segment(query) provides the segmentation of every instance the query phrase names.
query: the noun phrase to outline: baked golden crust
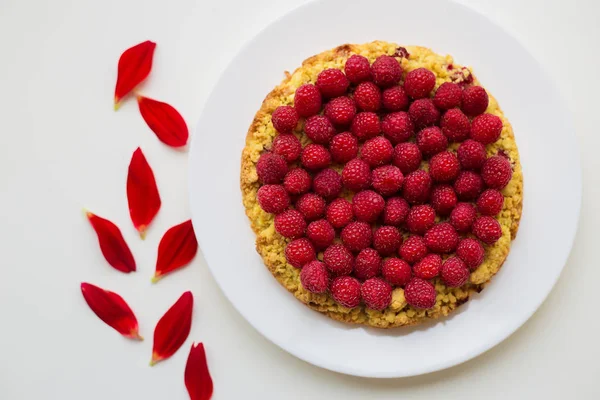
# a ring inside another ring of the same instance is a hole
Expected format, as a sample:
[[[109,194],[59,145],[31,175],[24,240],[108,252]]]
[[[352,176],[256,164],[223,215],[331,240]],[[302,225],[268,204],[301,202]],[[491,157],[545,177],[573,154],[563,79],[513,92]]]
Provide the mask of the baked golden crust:
[[[502,228],[502,236],[493,246],[485,246],[486,254],[484,263],[471,273],[469,283],[459,288],[447,288],[439,279],[434,282],[437,293],[436,305],[430,310],[416,309],[406,304],[403,289],[397,287],[393,290],[391,306],[382,311],[371,310],[362,305],[353,309],[348,309],[338,304],[327,294],[315,295],[303,289],[299,277],[300,270],[293,267],[286,262],[284,251],[287,240],[275,232],[272,215],[265,212],[258,205],[256,195],[259,185],[255,164],[263,150],[269,149],[276,134],[271,122],[271,114],[279,105],[293,105],[294,91],[304,83],[314,83],[319,72],[327,68],[343,68],[346,60],[351,54],[361,54],[372,62],[379,56],[384,54],[396,56],[401,62],[404,73],[424,66],[436,75],[436,88],[444,82],[471,78],[475,84],[480,84],[469,69],[454,64],[452,57],[439,55],[424,47],[406,46],[409,58],[402,58],[397,54],[398,44],[377,41],[361,45],[346,44],[321,53],[305,60],[302,65],[291,74],[287,72],[282,82],[267,95],[248,130],[245,147],[242,153],[241,172],[241,187],[244,206],[252,228],[256,235],[256,249],[275,278],[298,299],[313,309],[325,314],[334,319],[349,323],[357,323],[383,328],[412,325],[447,315],[470,298],[473,293],[480,292],[501,267],[509,253],[511,242],[516,236],[522,211],[523,179],[517,147],[511,125],[502,112],[495,99],[491,94],[487,112],[499,116],[503,122],[501,138],[487,147],[488,156],[502,151],[509,159],[513,167],[513,177],[503,192],[505,199],[503,209],[497,218]],[[309,142],[302,130],[301,123],[296,132],[303,145]]]

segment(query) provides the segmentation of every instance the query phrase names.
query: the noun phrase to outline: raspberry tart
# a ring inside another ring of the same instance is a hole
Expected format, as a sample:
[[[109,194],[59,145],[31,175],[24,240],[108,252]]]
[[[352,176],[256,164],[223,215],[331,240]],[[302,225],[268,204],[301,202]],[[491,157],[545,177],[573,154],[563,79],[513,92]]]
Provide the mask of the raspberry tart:
[[[470,68],[455,64],[451,56],[441,56],[426,48],[378,41],[361,45],[343,45],[309,58],[268,94],[250,126],[242,155],[241,184],[244,208],[256,235],[256,248],[273,276],[302,303],[336,320],[384,328],[412,325],[447,315],[486,286],[503,265],[517,232],[522,208],[523,176],[512,128],[493,96],[481,85]]]

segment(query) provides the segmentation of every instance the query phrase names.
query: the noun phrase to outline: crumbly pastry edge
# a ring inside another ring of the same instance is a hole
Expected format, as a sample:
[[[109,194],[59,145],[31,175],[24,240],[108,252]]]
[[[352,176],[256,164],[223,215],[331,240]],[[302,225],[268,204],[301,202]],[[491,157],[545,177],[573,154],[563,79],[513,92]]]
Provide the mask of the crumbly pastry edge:
[[[493,96],[488,92],[490,103],[486,112],[498,115],[503,121],[502,137],[493,144],[487,146],[488,155],[503,152],[509,159],[513,168],[513,177],[503,192],[505,199],[503,209],[497,218],[502,227],[503,235],[493,246],[486,246],[486,257],[484,263],[471,274],[469,283],[459,288],[447,288],[438,278],[434,282],[437,294],[435,306],[429,310],[419,310],[407,305],[402,288],[394,288],[392,295],[392,304],[383,311],[370,310],[363,305],[353,309],[348,309],[336,303],[329,294],[313,294],[303,289],[299,279],[299,271],[285,261],[284,248],[288,241],[274,231],[273,216],[260,209],[256,200],[256,192],[259,186],[256,170],[256,163],[262,151],[269,149],[276,134],[271,122],[271,114],[279,105],[292,105],[296,88],[305,83],[314,83],[317,73],[326,68],[343,68],[346,59],[353,54],[360,54],[372,61],[378,56],[384,54],[396,56],[401,62],[404,73],[423,66],[436,73],[436,88],[445,81],[467,79],[471,74],[474,84],[480,84],[470,69],[456,64],[450,55],[442,56],[427,48],[414,46],[405,46],[410,55],[408,59],[398,56],[398,44],[376,41],[360,45],[345,44],[306,59],[293,73],[286,72],[283,81],[268,94],[254,118],[246,136],[246,144],[242,153],[240,181],[244,206],[252,228],[256,235],[256,248],[268,269],[282,286],[309,307],[339,321],[385,328],[414,325],[448,315],[462,304],[466,303],[475,293],[481,292],[503,265],[510,250],[511,241],[516,237],[522,212],[523,180],[520,161],[512,127]],[[302,128],[300,123],[295,133],[306,145],[307,138],[300,135]]]

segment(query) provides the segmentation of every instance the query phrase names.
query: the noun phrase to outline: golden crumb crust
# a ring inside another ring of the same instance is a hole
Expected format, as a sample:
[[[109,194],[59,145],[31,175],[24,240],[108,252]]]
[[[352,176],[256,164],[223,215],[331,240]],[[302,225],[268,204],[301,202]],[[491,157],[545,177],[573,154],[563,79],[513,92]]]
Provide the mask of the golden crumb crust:
[[[445,316],[469,299],[472,294],[480,291],[500,269],[509,253],[511,242],[516,236],[522,211],[523,179],[517,147],[512,128],[493,96],[489,95],[489,105],[486,112],[494,114],[502,119],[503,127],[500,140],[487,146],[488,155],[503,152],[509,159],[513,168],[512,180],[502,191],[505,198],[503,209],[497,218],[502,228],[502,237],[493,245],[485,247],[485,261],[470,276],[469,282],[460,288],[448,288],[438,278],[434,282],[437,293],[436,305],[430,310],[416,309],[406,304],[402,287],[393,289],[391,306],[382,311],[372,310],[363,305],[350,310],[338,304],[327,294],[312,294],[302,287],[299,276],[300,270],[287,263],[283,252],[288,240],[276,233],[272,215],[265,212],[258,205],[256,195],[259,185],[256,169],[256,164],[262,152],[269,149],[276,134],[271,121],[271,114],[279,105],[293,105],[294,91],[303,84],[315,82],[319,72],[327,68],[343,68],[348,57],[354,54],[361,54],[372,62],[379,56],[385,54],[396,57],[401,63],[404,73],[422,67],[429,69],[436,75],[436,87],[447,81],[459,82],[464,79],[472,80],[474,84],[479,84],[469,68],[454,64],[452,57],[439,55],[427,48],[411,46],[405,47],[409,54],[408,58],[403,57],[401,49],[397,44],[380,41],[359,45],[346,44],[324,52],[309,58],[291,74],[287,72],[282,82],[266,96],[248,131],[241,161],[241,186],[244,206],[252,228],[256,235],[256,249],[275,278],[298,299],[313,309],[340,321],[384,328],[412,325],[431,319]],[[295,133],[304,145],[309,142],[299,125]],[[317,257],[322,260],[322,252]],[[450,149],[457,149],[455,144]]]

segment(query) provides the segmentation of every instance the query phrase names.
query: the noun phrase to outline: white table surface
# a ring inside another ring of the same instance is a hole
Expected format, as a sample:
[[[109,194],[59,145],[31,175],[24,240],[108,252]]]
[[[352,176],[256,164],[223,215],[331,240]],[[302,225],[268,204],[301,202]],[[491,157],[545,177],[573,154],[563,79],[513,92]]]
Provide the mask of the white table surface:
[[[599,137],[600,115],[597,108],[600,84],[596,73],[600,60],[599,1],[461,0],[501,24],[530,50],[556,81],[572,111],[581,148],[584,185],[582,216],[573,252],[556,287],[536,314],[509,339],[478,358],[447,370],[413,378],[389,380],[359,379],[322,370],[292,357],[259,335],[231,306],[218,289],[200,253],[191,266],[154,286],[150,284],[159,239],[167,228],[189,217],[187,193],[187,155],[170,150],[156,140],[139,116],[135,101],[127,101],[118,113],[111,111],[117,60],[122,50],[147,38],[158,42],[151,79],[140,89],[144,94],[174,104],[193,128],[216,78],[243,44],[272,20],[301,4],[302,0],[141,1],[45,1],[1,0],[0,5],[0,269],[0,399],[186,399],[182,373],[191,341],[204,341],[215,386],[214,399],[400,399],[460,398],[464,399],[599,398],[600,324],[596,307],[600,267],[596,251],[600,221]],[[131,152],[140,145],[156,174],[163,205],[144,242],[138,240],[129,220],[125,192],[125,179]],[[193,289],[196,301],[192,331],[187,343],[172,359],[149,369],[153,325],[184,290]],[[86,281],[120,292],[136,312],[146,342],[128,342],[100,322],[86,307],[79,292],[79,282]],[[85,206],[119,224],[138,261],[138,273],[124,275],[109,268],[102,257],[90,227],[80,211]]]

